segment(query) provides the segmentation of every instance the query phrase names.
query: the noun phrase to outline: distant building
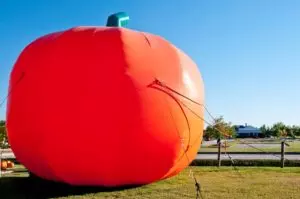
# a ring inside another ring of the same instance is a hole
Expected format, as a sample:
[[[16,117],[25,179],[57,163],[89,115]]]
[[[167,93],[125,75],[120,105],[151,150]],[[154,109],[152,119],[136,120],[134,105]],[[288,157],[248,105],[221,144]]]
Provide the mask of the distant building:
[[[245,124],[246,125],[236,125],[235,128],[237,135],[237,137],[243,138],[258,137],[263,137],[261,130],[258,128]]]

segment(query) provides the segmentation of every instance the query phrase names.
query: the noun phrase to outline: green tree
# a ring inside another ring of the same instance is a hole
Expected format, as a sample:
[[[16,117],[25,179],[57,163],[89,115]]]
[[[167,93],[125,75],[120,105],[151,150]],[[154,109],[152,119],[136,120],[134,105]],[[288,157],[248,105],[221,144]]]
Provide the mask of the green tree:
[[[5,124],[5,121],[1,120],[0,123],[0,148],[4,148],[6,147],[6,143],[8,139],[7,136]]]
[[[0,148],[4,148],[5,144],[7,141],[7,137],[6,130],[5,126],[0,126]]]
[[[0,120],[0,126],[5,126],[6,122],[4,120]]]
[[[294,136],[300,136],[300,126],[293,125],[291,128],[292,131]]]
[[[236,133],[234,126],[231,125],[233,124],[224,121],[224,119],[221,115],[221,117],[215,118],[215,119],[212,125],[208,126],[207,127],[205,131],[205,137],[208,138],[224,138],[225,136],[228,137],[235,137]]]
[[[284,129],[283,133],[286,133],[287,136],[292,138],[295,139],[296,138],[294,132],[293,127],[288,125],[285,126],[285,131]]]
[[[264,125],[261,126],[260,129],[262,133],[264,136],[264,137],[268,137],[272,135],[272,131],[271,131],[270,127],[269,127],[264,124]]]
[[[278,137],[282,136],[282,134],[284,134],[286,130],[286,126],[285,124],[281,122],[278,122],[274,124],[273,125],[271,128],[271,129],[273,136]]]

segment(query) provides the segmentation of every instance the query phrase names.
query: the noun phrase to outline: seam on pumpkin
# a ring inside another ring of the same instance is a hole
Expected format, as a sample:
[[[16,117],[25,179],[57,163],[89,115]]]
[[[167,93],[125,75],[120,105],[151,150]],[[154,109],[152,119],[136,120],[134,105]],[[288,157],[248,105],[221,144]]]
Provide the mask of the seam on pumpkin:
[[[154,82],[150,84],[149,83],[148,87],[154,89],[155,89],[164,93],[170,97],[174,100],[181,110],[186,120],[188,127],[188,143],[186,148],[182,147],[183,152],[180,156],[180,153],[179,156],[177,160],[174,163],[173,167],[174,167],[180,163],[187,154],[188,150],[191,148],[190,145],[191,133],[189,121],[185,112],[178,99],[171,93],[165,90],[157,85],[156,86]],[[182,140],[182,138],[176,126],[176,123],[174,123],[179,139]],[[172,175],[172,173],[176,172],[176,170],[174,171],[173,172],[169,174]],[[169,110],[171,115],[173,115],[172,114],[171,110]],[[174,122],[174,119],[173,120]],[[189,162],[189,159],[188,160]]]
[[[162,92],[163,93],[167,94],[170,97],[174,100],[179,107],[182,112],[187,124],[188,128],[188,142],[186,150],[185,148],[184,151],[186,152],[188,151],[190,147],[191,135],[191,129],[189,121],[187,116],[182,106],[181,105],[181,104],[177,98],[169,92],[165,90],[164,89],[159,87],[152,83],[147,87],[152,88]],[[182,138],[180,137],[182,136],[178,135],[180,139]]]
[[[141,33],[146,41],[150,47],[151,48],[152,48],[151,43],[149,39],[146,34],[145,34],[141,32]]]

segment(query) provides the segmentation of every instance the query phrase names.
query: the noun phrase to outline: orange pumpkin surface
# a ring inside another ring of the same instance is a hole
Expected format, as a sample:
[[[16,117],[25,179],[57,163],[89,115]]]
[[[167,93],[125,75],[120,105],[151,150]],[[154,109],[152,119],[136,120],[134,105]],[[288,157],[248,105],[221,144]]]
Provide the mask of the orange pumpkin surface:
[[[63,31],[50,34],[37,39],[24,49],[14,66],[10,78],[10,90],[13,89],[7,103],[7,125],[9,140],[13,151],[17,159],[33,173],[45,179],[59,181],[74,185],[117,186],[147,184],[170,177],[177,174],[189,165],[196,155],[202,139],[203,123],[193,112],[203,117],[203,107],[196,105],[182,95],[202,104],[204,100],[204,91],[202,78],[195,63],[182,51],[161,37],[151,34],[118,27],[76,27]],[[86,164],[81,158],[92,159],[95,165],[87,169]]]

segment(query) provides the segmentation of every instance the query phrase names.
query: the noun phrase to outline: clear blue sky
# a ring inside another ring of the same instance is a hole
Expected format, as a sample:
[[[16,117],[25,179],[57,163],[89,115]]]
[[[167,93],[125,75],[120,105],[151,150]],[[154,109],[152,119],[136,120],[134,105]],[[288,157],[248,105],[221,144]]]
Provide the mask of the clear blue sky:
[[[198,65],[204,79],[206,98],[206,104],[214,115],[223,115],[225,119],[237,124],[249,123],[254,125],[271,124],[278,121],[282,121],[288,124],[300,124],[300,8],[300,0],[253,0],[249,1],[235,0],[114,0],[33,0],[29,1],[9,0],[2,0],[0,4],[0,97],[1,101],[7,95],[8,78],[12,67],[18,55],[25,46],[36,38],[48,33],[81,25],[105,25],[107,16],[113,12],[126,11],[130,16],[129,28],[153,33],[164,37],[186,52]],[[5,119],[5,106],[0,108],[0,119]]]

